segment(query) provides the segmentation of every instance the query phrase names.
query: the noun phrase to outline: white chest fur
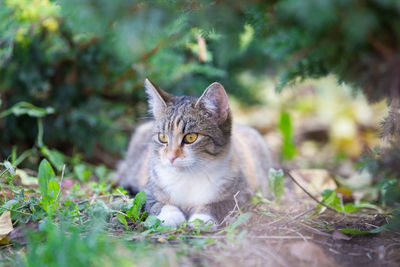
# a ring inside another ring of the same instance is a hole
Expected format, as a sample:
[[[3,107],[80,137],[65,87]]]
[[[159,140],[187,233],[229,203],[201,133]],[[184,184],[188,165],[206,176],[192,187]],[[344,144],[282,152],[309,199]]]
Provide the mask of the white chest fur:
[[[196,168],[196,170],[186,170],[180,171],[172,167],[166,166],[157,166],[156,169],[159,184],[168,195],[170,196],[171,204],[183,207],[190,207],[204,205],[212,202],[217,198],[223,184],[227,182],[228,166],[228,162],[222,162],[214,161],[201,168]]]

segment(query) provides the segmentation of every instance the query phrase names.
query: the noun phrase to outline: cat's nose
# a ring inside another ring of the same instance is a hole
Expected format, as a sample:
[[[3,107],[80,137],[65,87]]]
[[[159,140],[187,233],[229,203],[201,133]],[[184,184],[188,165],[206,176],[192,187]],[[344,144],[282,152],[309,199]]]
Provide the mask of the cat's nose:
[[[169,160],[172,165],[177,157],[176,155],[172,155],[168,157]]]

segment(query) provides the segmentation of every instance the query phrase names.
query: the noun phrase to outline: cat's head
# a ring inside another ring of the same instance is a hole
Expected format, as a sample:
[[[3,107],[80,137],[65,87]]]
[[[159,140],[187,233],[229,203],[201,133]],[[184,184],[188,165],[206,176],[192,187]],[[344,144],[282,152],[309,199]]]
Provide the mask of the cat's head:
[[[165,92],[146,79],[145,85],[149,100],[150,111],[153,115],[155,120],[155,125],[153,134],[154,146],[154,156],[158,164],[179,169],[184,168],[192,169],[198,167],[205,167],[211,162],[225,158],[230,149],[231,123],[231,117],[229,108],[227,95],[222,85],[216,82],[210,85],[199,98],[186,96],[174,96]]]

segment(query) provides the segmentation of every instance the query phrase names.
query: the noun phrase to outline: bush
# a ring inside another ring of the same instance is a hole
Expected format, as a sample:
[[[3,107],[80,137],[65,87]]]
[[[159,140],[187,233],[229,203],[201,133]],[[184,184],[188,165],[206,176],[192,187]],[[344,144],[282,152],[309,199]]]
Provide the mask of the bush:
[[[217,13],[224,14],[228,4],[218,5],[201,4],[202,8],[190,7],[179,1],[174,4],[167,4],[162,1],[64,1],[56,2],[44,0],[3,0],[0,15],[0,75],[1,109],[6,110],[22,100],[39,107],[53,107],[56,112],[44,119],[44,143],[67,153],[78,150],[90,155],[96,147],[112,152],[124,151],[133,120],[146,115],[145,96],[143,90],[143,80],[148,77],[172,93],[198,95],[214,80],[222,81],[229,91],[247,102],[257,101],[256,88],[243,89],[239,75],[248,71],[249,66],[256,66],[254,73],[262,74],[264,60],[259,57],[262,47],[253,41],[253,30],[245,25],[241,10],[228,15],[221,19],[208,19]],[[10,114],[0,125],[1,135],[0,140],[2,144],[0,153],[4,158],[11,153],[11,144],[15,144],[24,149],[33,145],[37,134],[36,120],[25,116],[17,117]],[[199,48],[204,37],[207,41],[207,46]],[[201,19],[204,25],[197,24]]]

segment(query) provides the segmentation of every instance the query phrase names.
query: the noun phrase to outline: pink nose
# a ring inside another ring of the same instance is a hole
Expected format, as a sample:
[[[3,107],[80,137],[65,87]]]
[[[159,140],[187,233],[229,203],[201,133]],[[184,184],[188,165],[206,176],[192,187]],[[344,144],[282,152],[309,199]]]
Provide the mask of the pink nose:
[[[172,155],[174,156],[169,156],[168,158],[171,164],[173,164],[177,157],[178,156]]]

